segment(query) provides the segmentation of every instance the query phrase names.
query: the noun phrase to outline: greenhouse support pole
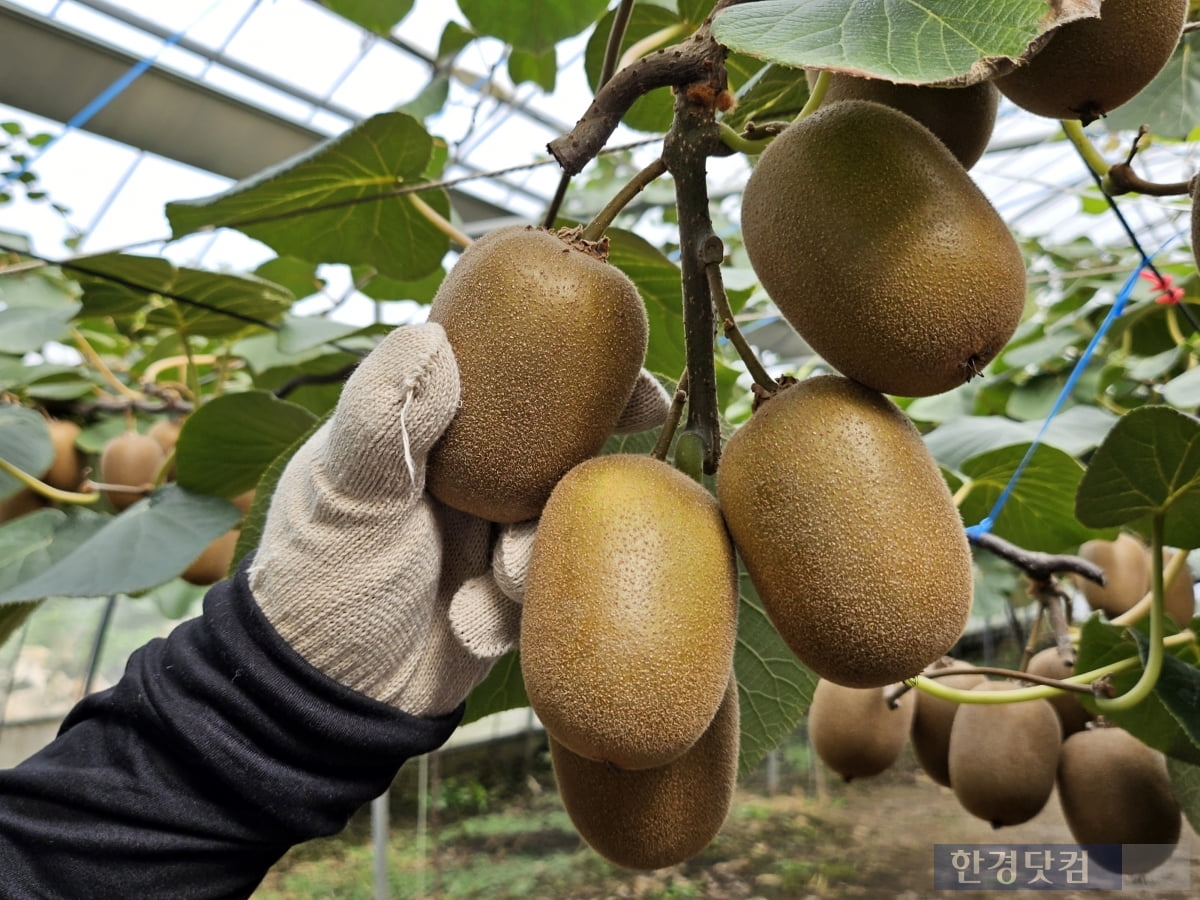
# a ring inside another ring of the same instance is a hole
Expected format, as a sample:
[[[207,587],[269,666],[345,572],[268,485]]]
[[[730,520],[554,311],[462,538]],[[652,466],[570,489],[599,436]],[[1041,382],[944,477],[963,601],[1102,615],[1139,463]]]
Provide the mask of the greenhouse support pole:
[[[388,900],[389,889],[388,882],[388,840],[390,823],[389,818],[389,788],[371,802],[371,827],[374,861],[374,875],[373,900]]]

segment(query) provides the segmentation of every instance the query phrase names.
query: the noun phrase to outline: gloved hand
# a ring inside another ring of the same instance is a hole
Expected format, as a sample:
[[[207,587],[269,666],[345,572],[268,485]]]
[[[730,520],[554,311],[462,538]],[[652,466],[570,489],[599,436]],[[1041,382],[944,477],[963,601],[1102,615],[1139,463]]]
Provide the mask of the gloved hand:
[[[278,483],[249,575],[251,589],[262,611],[284,639],[317,669],[348,687],[415,715],[433,716],[452,711],[517,642],[525,573],[537,524],[533,521],[502,527],[445,506],[424,491],[426,456],[457,411],[460,390],[457,366],[441,326],[432,324],[395,328],[361,364],[347,382],[334,414],[294,455]],[[663,423],[669,403],[665,392],[644,370],[616,430],[636,432]]]

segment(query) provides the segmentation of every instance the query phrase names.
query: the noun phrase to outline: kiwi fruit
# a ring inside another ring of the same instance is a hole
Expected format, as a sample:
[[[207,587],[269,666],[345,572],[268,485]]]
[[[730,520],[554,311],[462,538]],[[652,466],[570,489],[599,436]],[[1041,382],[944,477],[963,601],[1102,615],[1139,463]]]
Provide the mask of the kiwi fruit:
[[[550,755],[561,799],[577,831],[593,850],[618,866],[638,870],[653,870],[677,864],[695,856],[716,837],[728,813],[737,777],[739,738],[739,709],[736,683],[731,677],[719,708],[701,737],[681,757],[661,767],[630,771],[578,756],[549,735]]]
[[[102,449],[99,462],[99,480],[105,484],[140,488],[152,486],[166,457],[159,443],[147,435],[129,431],[109,440]],[[108,501],[119,511],[128,508],[146,495],[141,491],[110,490],[103,492]]]
[[[1181,808],[1174,795],[1163,754],[1149,747],[1123,729],[1116,727],[1094,727],[1072,734],[1063,742],[1057,772],[1057,780],[1060,804],[1070,832],[1078,844],[1150,845],[1126,849],[1121,870],[1131,874],[1148,872],[1169,858],[1180,837],[1182,820]]]
[[[1114,540],[1089,540],[1079,547],[1078,556],[1100,568],[1106,578],[1103,586],[1077,575],[1071,577],[1092,609],[1102,611],[1110,618],[1120,615],[1139,601],[1150,587],[1150,574],[1148,548],[1140,538],[1128,533],[1122,533]]]
[[[843,376],[823,374],[786,387],[764,403],[728,442],[717,472],[717,492],[725,520],[748,573],[774,626],[794,653],[820,677],[851,687],[881,687],[915,675],[945,654],[965,628],[973,596],[972,558],[960,517],[938,467],[911,421],[886,397]]]
[[[1187,13],[1189,0],[1103,0],[1098,18],[1077,19],[1055,28],[1033,56],[1011,72],[992,80],[999,91],[1016,105],[1037,115],[1058,119],[1078,119],[1085,124],[1103,116],[1140,93],[1165,66],[1178,43]]]
[[[1081,703],[1077,694],[1070,692],[1062,692],[1047,699],[1059,716],[1064,736],[1068,736],[1084,729],[1094,717]],[[1073,666],[1064,661],[1061,654],[1056,647],[1052,646],[1040,650],[1031,657],[1025,669],[1031,674],[1062,680],[1075,674]]]
[[[731,670],[736,631],[738,589],[734,554],[715,499],[706,489],[666,463],[649,456],[609,455],[590,459],[573,468],[555,488],[541,516],[528,569],[521,625],[521,666],[529,702],[550,735],[578,755],[624,769],[643,769],[662,765],[682,755],[704,732],[722,699]]]
[[[20,490],[0,502],[0,523],[8,522],[41,509],[47,505],[47,501],[40,495],[28,488],[21,488]]]
[[[995,828],[1019,824],[1030,820],[1042,810],[1053,792],[1062,737],[1059,717],[1047,700],[1039,699],[1012,703],[988,704],[963,703],[954,717],[949,744],[948,769],[951,787],[961,806],[971,814],[991,823]],[[1019,686],[1012,682],[985,681],[970,690],[975,691],[1005,691]]]
[[[435,295],[428,319],[444,327],[460,371],[461,407],[428,459],[427,487],[436,498],[455,508],[492,521],[507,523],[536,518],[557,481],[576,464],[596,454],[615,426],[636,382],[647,347],[648,329],[645,307],[631,279],[605,261],[607,245],[533,227],[513,226],[492,232],[470,246],[457,261]]]
[[[863,100],[879,102],[909,115],[934,133],[966,169],[970,169],[982,156],[993,132],[1000,93],[988,80],[964,87],[952,87],[933,85],[898,84],[884,80],[831,72],[823,101],[826,105],[846,100]],[[815,83],[818,71],[808,69],[807,76],[810,87]]]
[[[832,368],[880,392],[904,396],[925,396],[949,391],[980,373],[1009,340],[1021,318],[1026,298],[1024,262],[1017,244],[1000,216],[951,151],[928,129],[901,111],[873,101],[847,100],[826,106],[788,126],[762,153],[743,190],[741,220],[745,247],[755,273],[784,318]]]
[[[1195,615],[1195,581],[1186,563],[1183,568],[1172,582],[1164,586],[1164,606],[1166,615],[1182,628],[1188,626]],[[1168,550],[1164,552],[1163,568],[1169,566],[1176,553],[1184,551]]]
[[[201,586],[211,585],[225,578],[233,561],[240,531],[233,528],[211,542],[179,577],[194,585]]]
[[[921,768],[935,783],[949,787],[950,782],[948,758],[950,734],[955,715],[961,705],[922,691],[915,691],[916,699],[911,734],[911,744],[917,761]],[[969,672],[939,676],[936,683],[955,689],[969,690],[986,680],[985,675]]]
[[[182,418],[158,419],[147,431],[147,435],[159,443],[165,454],[170,454],[175,448],[184,423]]]
[[[900,756],[911,728],[916,699],[911,691],[901,694],[894,709],[888,706],[884,688],[851,688],[819,678],[808,713],[808,734],[813,749],[824,763],[846,781],[880,774],[890,768]]]
[[[74,491],[78,488],[82,477],[82,457],[76,446],[76,440],[82,431],[76,423],[65,420],[48,420],[47,426],[54,451],[54,458],[49,468],[42,476],[42,480],[51,486],[61,490]]]

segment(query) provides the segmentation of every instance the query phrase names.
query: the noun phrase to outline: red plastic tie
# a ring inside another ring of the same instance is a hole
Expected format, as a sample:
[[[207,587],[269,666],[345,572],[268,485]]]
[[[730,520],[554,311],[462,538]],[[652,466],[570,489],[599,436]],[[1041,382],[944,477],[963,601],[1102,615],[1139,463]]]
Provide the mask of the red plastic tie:
[[[1140,277],[1149,282],[1152,289],[1156,292],[1155,303],[1173,305],[1182,301],[1185,295],[1184,289],[1175,285],[1172,276],[1168,274],[1161,275],[1147,268],[1141,271]]]

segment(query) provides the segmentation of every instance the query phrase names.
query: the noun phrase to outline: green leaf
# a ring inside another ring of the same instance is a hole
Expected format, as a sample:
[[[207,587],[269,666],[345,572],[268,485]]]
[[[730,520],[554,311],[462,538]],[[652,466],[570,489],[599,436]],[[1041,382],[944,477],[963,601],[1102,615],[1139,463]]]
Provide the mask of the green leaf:
[[[803,108],[809,97],[807,80],[802,70],[776,64],[762,66],[760,62],[739,54],[732,54],[726,62],[727,68],[738,73],[737,83],[750,85],[737,93],[737,106],[724,115],[723,122],[739,132],[750,122],[762,124],[773,119],[791,120]]]
[[[1200,763],[1200,716],[1196,715],[1200,699],[1200,671],[1168,651],[1159,681],[1150,696],[1128,710],[1104,713],[1111,721],[1127,730],[1141,741],[1176,759],[1190,763]],[[1103,621],[1100,613],[1095,613],[1081,626],[1079,653],[1074,671],[1081,673],[1145,654],[1146,638],[1136,629],[1113,626]],[[1111,676],[1115,696],[1126,692],[1137,682],[1142,670],[1139,665]],[[1086,695],[1080,695],[1081,702],[1093,712],[1098,712],[1094,700]]]
[[[526,82],[531,82],[537,85],[547,93],[552,93],[555,87],[557,72],[557,59],[554,47],[544,53],[536,54],[514,49],[508,60],[508,72],[514,86]]]
[[[680,270],[656,248],[643,238],[630,232],[613,229],[607,233],[610,240],[609,262],[619,268],[633,280],[646,306],[649,323],[649,342],[644,366],[652,372],[674,379],[679,376],[686,364],[682,319],[682,287]]]
[[[297,354],[325,344],[361,330],[362,326],[338,321],[320,316],[302,316],[286,315],[277,337],[280,352],[286,354]]]
[[[1192,368],[1167,382],[1162,388],[1162,396],[1171,406],[1186,408],[1194,408],[1200,405],[1200,368]]]
[[[23,582],[31,580],[63,558],[106,525],[112,518],[83,508],[68,513],[55,509],[42,509],[0,526],[0,582],[0,590],[6,590]]]
[[[818,677],[799,662],[772,625],[748,578],[742,574],[738,632],[734,664],[739,692],[741,731],[739,774],[744,775],[756,768],[762,758],[799,724],[811,703]]]
[[[449,96],[450,80],[448,76],[437,74],[425,85],[415,97],[399,106],[398,110],[422,121],[442,110]]]
[[[0,604],[40,599],[50,596],[86,597],[143,591],[166,581],[182,572],[209,543],[236,525],[242,515],[236,506],[217,497],[190,493],[176,485],[170,484],[158,489],[108,521],[105,525],[52,565],[34,577],[0,592]]]
[[[0,353],[20,354],[40,350],[45,343],[61,338],[66,331],[70,321],[80,308],[79,302],[67,287],[57,269],[46,272],[37,271],[0,277]]]
[[[143,325],[169,328],[182,333],[215,337],[238,333],[257,323],[274,323],[294,301],[292,294],[278,285],[252,276],[237,275],[176,266],[166,259],[115,253],[78,258],[75,262],[90,273],[79,278],[83,291],[83,311],[90,316],[115,316],[124,333],[136,333]],[[174,299],[166,294],[184,298],[188,301]]]
[[[545,53],[560,41],[580,33],[599,18],[607,5],[607,0],[527,0],[521,3],[513,3],[508,0],[459,0],[459,7],[477,32],[498,38],[520,49],[536,54]]]
[[[372,277],[364,282],[365,272],[358,270],[353,271],[355,282],[362,285],[359,291],[373,299],[387,301],[401,301],[408,300],[423,304],[430,303],[445,276],[445,271],[441,266],[419,280],[405,281],[379,276]]]
[[[1042,421],[1016,422],[999,416],[970,416],[952,420],[930,431],[925,437],[926,446],[941,465],[956,471],[964,460],[990,449],[1011,444],[1031,442],[1041,429]],[[1100,444],[1118,418],[1113,413],[1097,407],[1078,406],[1067,409],[1052,419],[1041,441],[1074,456],[1082,455]]]
[[[10,405],[0,405],[0,457],[23,472],[39,478],[53,462],[54,452],[44,417],[34,410]],[[0,470],[0,499],[5,499],[21,490],[22,486],[18,480]]]
[[[260,278],[278,285],[291,293],[296,300],[301,300],[319,292],[325,288],[326,282],[317,273],[317,266],[309,261],[283,256],[277,256],[263,263],[255,269],[254,274]]]
[[[279,254],[310,261],[370,265],[382,273],[405,281],[420,278],[437,269],[449,247],[449,239],[416,208],[410,195],[393,195],[394,190],[423,182],[434,151],[433,140],[416,119],[404,113],[394,112],[375,115],[335,138],[212,197],[169,203],[166,210],[175,238],[210,227],[232,227],[268,245]],[[450,214],[447,192],[437,188],[414,195],[445,217]]]
[[[180,433],[175,456],[178,484],[188,490],[224,497],[232,497],[254,487],[271,462],[310,429],[316,417],[306,409],[278,399],[264,390],[219,396],[202,406],[187,419]]]
[[[1073,500],[1084,469],[1081,464],[1062,451],[1044,444],[1037,448],[992,528],[993,533],[1023,547],[1050,553],[1072,552],[1087,539],[1113,536],[1108,533],[1101,534],[1080,524],[1073,515]],[[974,524],[988,516],[1028,449],[1029,444],[1017,444],[982,453],[965,460],[959,468],[969,480],[968,491],[958,507],[965,523]]]
[[[1174,758],[1167,758],[1167,766],[1173,792],[1180,805],[1184,815],[1194,831],[1200,831],[1200,765],[1186,763]]]
[[[1184,35],[1169,61],[1150,84],[1131,100],[1109,113],[1103,120],[1109,131],[1132,131],[1145,124],[1153,135],[1176,140],[1186,140],[1200,119],[1200,97],[1194,87],[1200,83],[1200,35],[1192,31]]]
[[[1126,525],[1156,515],[1164,515],[1164,541],[1170,546],[1190,548],[1200,546],[1200,420],[1167,406],[1144,406],[1123,415],[1095,453],[1078,490],[1076,513],[1081,523],[1098,528]]]
[[[413,5],[413,0],[320,0],[321,4],[342,16],[366,29],[386,36],[410,11]]]
[[[488,675],[472,692],[467,698],[464,716],[461,724],[472,722],[494,713],[510,709],[527,707],[529,703],[523,682],[518,653],[514,651],[499,659]]]
[[[728,8],[717,15],[712,29],[717,40],[731,49],[790,66],[837,69],[903,83],[929,83],[956,80],[982,81],[990,71],[980,61],[992,59],[1016,59],[1050,24],[1046,0],[1009,0],[1001,5],[991,0],[925,0],[919,4],[906,0],[761,0]]]

